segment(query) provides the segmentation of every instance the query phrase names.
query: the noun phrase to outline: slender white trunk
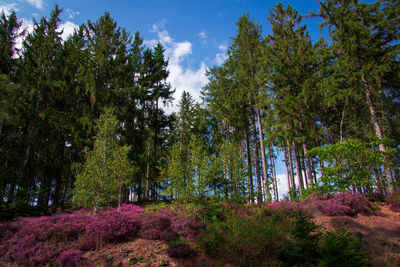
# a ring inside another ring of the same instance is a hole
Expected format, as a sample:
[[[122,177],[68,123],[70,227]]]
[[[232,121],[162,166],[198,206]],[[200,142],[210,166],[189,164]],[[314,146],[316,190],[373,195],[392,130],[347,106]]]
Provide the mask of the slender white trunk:
[[[386,152],[386,148],[382,140],[383,138],[383,133],[381,127],[377,118],[375,107],[372,100],[371,91],[370,87],[367,81],[364,76],[362,76],[362,80],[364,87],[366,95],[368,107],[369,107],[371,115],[371,119],[374,125],[375,130],[376,134],[381,141],[382,141],[379,145],[379,147],[380,151],[384,153]],[[393,191],[394,187],[393,175],[391,170],[388,166],[388,162],[389,160],[387,156],[383,154],[383,160],[384,170],[387,181],[388,182],[390,191]]]
[[[263,140],[264,142],[261,118],[259,109],[255,107],[258,125],[259,135],[261,150],[261,154],[263,167],[263,171],[265,182],[265,186],[266,186],[265,190],[266,192],[267,202],[270,202],[271,200],[271,195],[269,187],[270,187],[269,183],[269,179],[267,171],[266,157],[264,145]]]

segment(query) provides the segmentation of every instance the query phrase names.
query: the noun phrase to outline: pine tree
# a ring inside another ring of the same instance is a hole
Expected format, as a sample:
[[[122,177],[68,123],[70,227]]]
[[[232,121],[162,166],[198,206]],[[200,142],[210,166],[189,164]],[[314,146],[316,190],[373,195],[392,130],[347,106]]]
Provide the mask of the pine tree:
[[[377,110],[377,101],[385,97],[384,93],[383,82],[394,70],[398,70],[399,61],[397,60],[398,54],[399,27],[398,16],[394,15],[400,8],[392,1],[378,1],[374,3],[361,3],[358,1],[341,1],[329,0],[321,2],[321,8],[319,14],[324,20],[324,24],[330,26],[330,35],[333,41],[332,47],[333,53],[338,56],[336,62],[337,67],[334,74],[343,73],[348,83],[352,85],[353,92],[358,95],[363,95],[364,102],[369,111],[372,125],[375,131],[375,135],[382,141],[378,147],[384,154],[387,149],[383,141],[385,134],[382,125],[384,118],[379,118],[379,114]],[[394,188],[394,183],[392,171],[389,165],[389,159],[385,158],[384,168],[385,176],[391,190]]]

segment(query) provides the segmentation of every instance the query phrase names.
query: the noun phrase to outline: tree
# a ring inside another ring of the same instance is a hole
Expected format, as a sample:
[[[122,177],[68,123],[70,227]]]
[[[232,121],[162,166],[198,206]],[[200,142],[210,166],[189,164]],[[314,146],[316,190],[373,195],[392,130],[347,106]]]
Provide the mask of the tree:
[[[302,17],[296,10],[289,6],[285,9],[280,2],[270,11],[269,21],[271,22],[273,34],[266,38],[266,46],[264,52],[264,61],[268,63],[270,67],[270,71],[266,73],[266,79],[270,85],[269,91],[273,98],[272,102],[273,108],[276,114],[278,129],[288,129],[284,138],[290,138],[292,142],[292,146],[295,155],[299,189],[303,190],[303,185],[301,167],[299,156],[297,152],[298,148],[298,143],[302,143],[305,160],[306,170],[306,174],[308,186],[312,186],[313,180],[311,169],[310,159],[308,155],[308,144],[310,141],[310,130],[315,119],[316,110],[312,109],[318,94],[316,88],[314,75],[316,68],[315,52],[308,32],[305,26],[301,25]]]
[[[397,1],[378,1],[374,3],[361,3],[358,1],[348,0],[344,1],[330,0],[320,2],[321,6],[319,14],[324,20],[324,25],[328,25],[330,29],[330,35],[333,41],[332,48],[333,53],[337,55],[336,68],[334,74],[345,74],[346,79],[353,89],[354,94],[363,95],[364,102],[369,111],[372,125],[379,140],[383,140],[385,135],[382,125],[384,118],[380,118],[377,109],[377,103],[379,99],[385,98],[385,88],[383,88],[384,82],[391,76],[393,72],[399,69],[399,63],[398,59],[399,49],[399,25],[398,16],[394,14],[400,10]],[[384,168],[385,176],[391,190],[395,188],[392,171],[388,165],[389,159],[384,157]],[[385,156],[386,147],[383,141],[379,145],[380,150]]]
[[[14,57],[16,54],[16,49],[15,47],[17,39],[18,38],[24,35],[25,31],[19,32],[22,22],[18,21],[17,17],[15,12],[11,12],[7,17],[3,10],[0,17],[0,74],[5,74],[9,75],[15,71],[15,63],[16,59]]]
[[[97,133],[95,137],[94,146],[93,150],[89,151],[86,156],[86,160],[84,164],[80,164],[76,167],[77,171],[73,200],[75,205],[83,207],[94,207],[94,215],[98,208],[117,201],[119,205],[121,201],[121,192],[122,186],[128,182],[134,171],[134,168],[128,159],[128,155],[130,147],[126,146],[122,146],[118,144],[118,137],[116,129],[118,122],[115,116],[114,117],[109,109],[101,116],[96,125]]]

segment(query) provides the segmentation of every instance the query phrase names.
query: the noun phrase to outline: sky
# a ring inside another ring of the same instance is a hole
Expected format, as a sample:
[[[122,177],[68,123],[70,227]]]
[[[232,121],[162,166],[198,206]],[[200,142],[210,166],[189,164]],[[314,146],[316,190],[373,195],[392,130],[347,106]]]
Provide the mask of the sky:
[[[39,20],[44,16],[48,17],[57,3],[62,10],[60,28],[64,28],[63,39],[67,38],[80,25],[90,20],[94,22],[108,11],[118,24],[132,34],[138,31],[144,40],[144,44],[150,47],[154,46],[157,42],[161,42],[165,49],[166,56],[169,60],[169,76],[168,81],[175,90],[173,106],[169,108],[169,112],[178,110],[177,104],[183,91],[189,92],[195,100],[200,101],[200,91],[208,82],[205,74],[207,69],[216,65],[220,65],[226,57],[226,51],[232,43],[232,39],[236,34],[237,29],[235,23],[244,13],[248,13],[254,21],[262,26],[263,37],[271,33],[271,28],[267,18],[269,11],[279,1],[273,0],[112,0],[58,0],[0,0],[0,11],[7,13],[15,11],[19,20],[23,20],[23,25],[30,32],[33,28],[33,19]],[[281,1],[285,6],[289,4],[298,10],[300,14],[307,15],[312,10],[316,13],[319,8],[318,1],[312,0],[294,0],[290,1]],[[280,180],[279,192],[283,193],[287,191],[286,173],[281,153],[278,158],[277,173]],[[314,18],[305,18],[303,21],[307,26],[313,40],[317,41],[322,35],[319,30],[318,19]]]

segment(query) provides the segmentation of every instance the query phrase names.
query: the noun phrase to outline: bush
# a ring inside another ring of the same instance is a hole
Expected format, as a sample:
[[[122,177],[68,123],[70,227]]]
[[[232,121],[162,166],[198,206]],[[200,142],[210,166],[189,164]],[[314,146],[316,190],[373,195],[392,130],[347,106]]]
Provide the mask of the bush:
[[[281,237],[282,233],[278,223],[272,221],[267,218],[246,218],[239,216],[230,216],[225,222],[217,223],[208,227],[207,232],[200,240],[200,246],[208,252],[219,258],[224,259],[232,264],[239,266],[258,266],[264,262],[269,262],[275,259],[276,252],[281,245]]]
[[[6,262],[30,266],[51,264],[49,265],[55,265],[62,261],[66,260],[67,256],[71,255],[71,262],[67,263],[72,265],[77,261],[80,250],[93,250],[100,247],[108,242],[120,242],[128,240],[135,237],[139,230],[141,223],[141,217],[137,214],[143,211],[139,207],[131,205],[126,205],[121,207],[121,213],[112,208],[98,213],[98,216],[88,216],[81,212],[76,212],[69,214],[65,213],[52,216],[44,216],[37,218],[19,218],[14,221],[0,224],[0,258]]]
[[[182,235],[186,238],[191,239],[195,238],[199,235],[205,231],[205,224],[200,222],[197,222],[193,219],[189,217],[185,216],[176,216],[172,218],[171,228],[176,232],[181,235]]]
[[[328,216],[351,216],[355,215],[353,211],[350,207],[327,200],[328,201],[324,201],[325,206],[324,204],[321,208],[323,213],[324,214]]]
[[[317,232],[318,228],[313,222],[308,214],[301,210],[297,210],[293,215],[287,230],[286,230],[289,234],[288,238],[285,241],[284,247],[279,251],[279,257],[284,263],[289,265],[304,264],[307,266],[314,264],[318,255],[316,253],[316,247],[320,236]]]
[[[366,254],[362,250],[362,243],[360,238],[351,233],[343,230],[336,232],[326,232],[323,236],[320,242],[318,250],[320,257],[318,261],[318,266],[327,266],[331,267],[338,266],[367,266]]]
[[[400,212],[400,189],[398,189],[393,192],[387,197],[387,201],[390,205],[389,207],[392,211],[396,212]]]
[[[99,212],[98,216],[94,217],[92,222],[86,226],[85,234],[81,237],[80,242],[79,248],[83,250],[92,250],[100,248],[107,243],[118,243],[127,241],[131,240],[136,237],[138,233],[141,226],[142,218],[134,214],[130,215],[123,213],[115,211]]]
[[[360,194],[354,194],[349,191],[348,191],[344,193],[340,193],[336,194],[329,199],[329,201],[335,203],[335,204],[339,204],[350,207],[355,215],[359,213],[367,214],[367,215],[372,213],[372,206],[371,204],[365,196]]]
[[[140,237],[147,239],[156,240],[160,240],[169,241],[178,239],[178,235],[171,227],[171,218],[163,214],[153,213],[146,216],[143,220],[142,227],[140,231]]]
[[[81,264],[82,260],[82,252],[79,250],[68,250],[61,253],[58,258],[58,264],[63,267],[73,267],[78,266]]]

